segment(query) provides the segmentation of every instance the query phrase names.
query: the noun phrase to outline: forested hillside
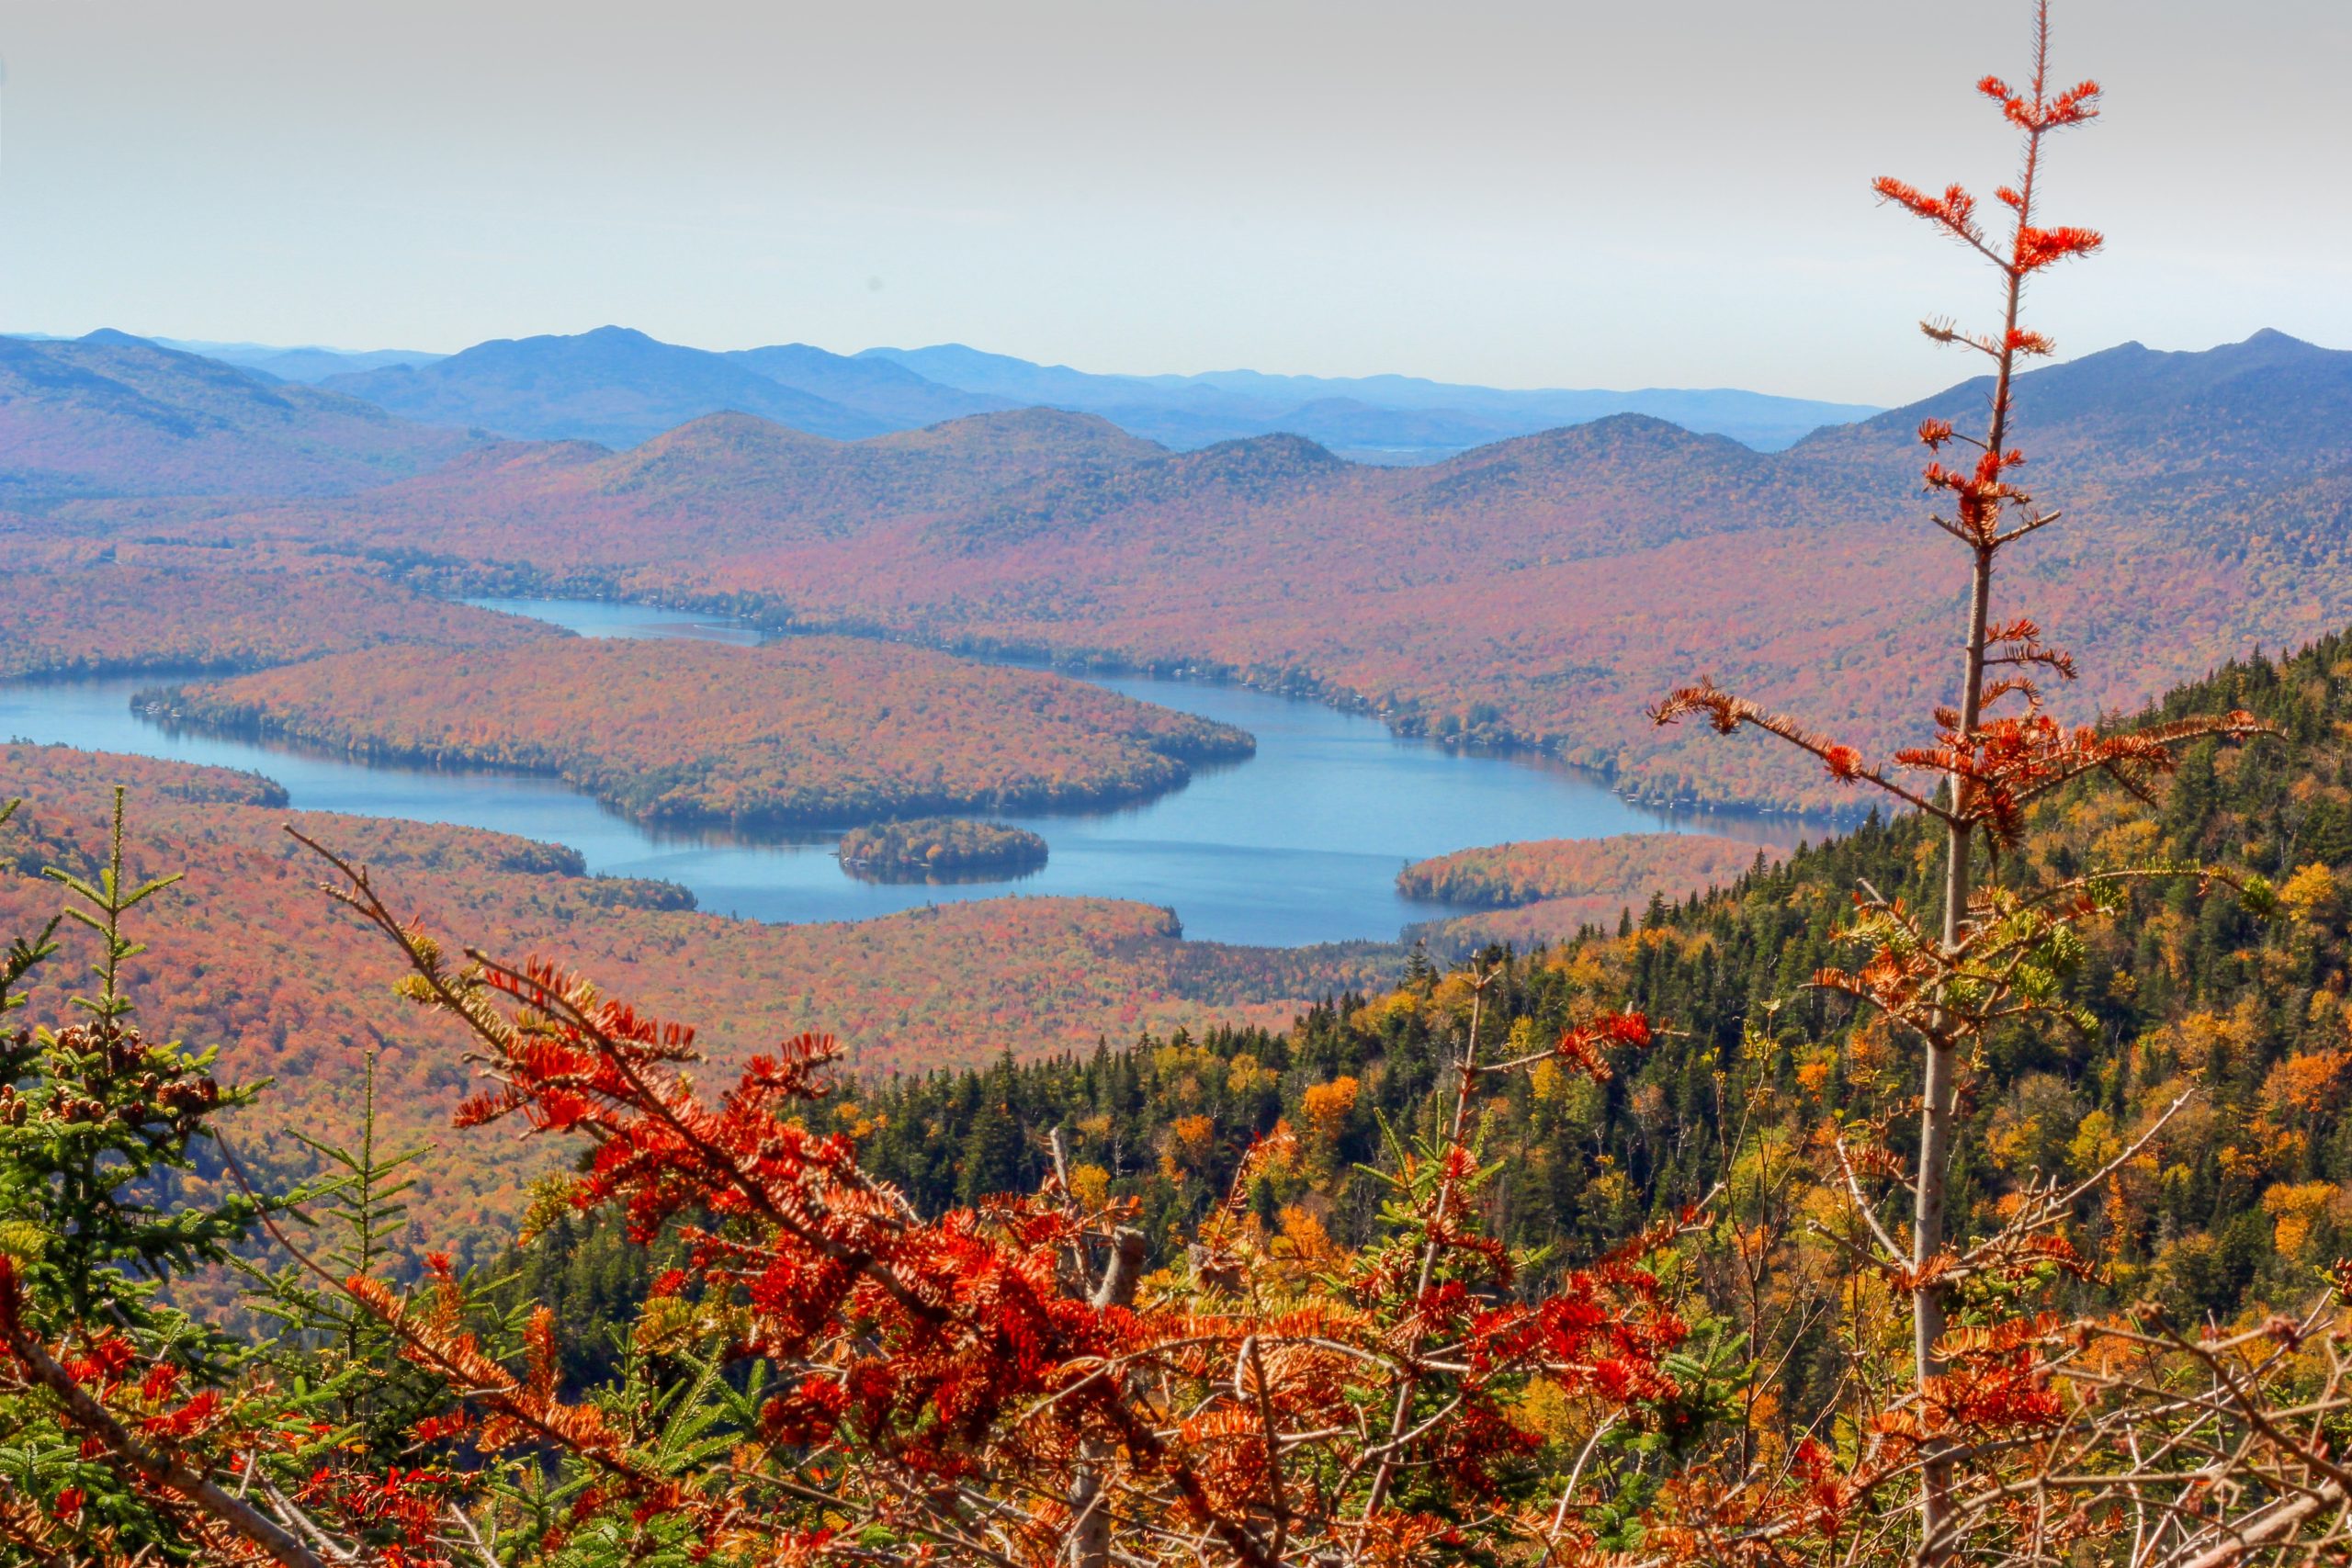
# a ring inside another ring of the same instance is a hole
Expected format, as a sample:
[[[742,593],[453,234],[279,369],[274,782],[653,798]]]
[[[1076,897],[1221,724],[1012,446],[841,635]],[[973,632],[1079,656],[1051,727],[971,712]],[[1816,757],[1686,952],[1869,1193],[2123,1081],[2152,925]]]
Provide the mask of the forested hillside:
[[[418,474],[481,442],[477,434],[405,423],[369,402],[267,378],[115,332],[101,331],[69,342],[0,337],[0,505],[37,504],[76,496],[314,495],[354,491]]]
[[[425,596],[335,561],[285,561],[263,570],[248,551],[198,547],[72,542],[49,547],[11,540],[17,547],[0,601],[0,677],[103,673],[163,669],[217,671],[246,670],[327,653],[399,646],[507,648],[561,636],[544,623]]]
[[[1183,783],[1190,762],[1245,759],[1255,744],[1245,732],[1040,671],[990,666],[904,645],[816,637],[745,649],[685,641],[550,637],[509,649],[346,654],[141,697],[142,704],[175,721],[271,734],[381,759],[553,772],[635,818],[674,825],[852,823],[899,815],[968,809],[1060,809],[1142,799]]]
[[[1383,1128],[1426,1129],[1436,1113],[1444,1055],[1469,1018],[1474,972],[1500,968],[1483,998],[1484,1027],[1511,1045],[1548,1041],[1599,1004],[1641,1008],[1666,1032],[1634,1066],[1605,1084],[1542,1070],[1487,1102],[1485,1152],[1507,1160],[1487,1214],[1508,1237],[1587,1258],[1700,1196],[1757,1157],[1801,1158],[1831,1123],[1899,1111],[1917,1072],[1899,1049],[1811,978],[1857,956],[1838,937],[1861,882],[1917,900],[1934,886],[1928,824],[1912,818],[1867,825],[1700,898],[1657,904],[1630,932],[1603,931],[1510,958],[1497,947],[1461,969],[1421,965],[1401,987],[1350,996],[1316,1009],[1291,1030],[1197,1030],[1123,1051],[922,1077],[867,1089],[840,1113],[880,1168],[932,1206],[1036,1185],[1051,1165],[1046,1134],[1062,1128],[1086,1182],[1138,1198],[1162,1247],[1226,1191],[1251,1144],[1286,1120],[1306,1151],[1295,1171],[1252,1196],[1269,1220],[1355,1242],[1368,1234],[1383,1188],[1358,1166],[1377,1156]],[[2334,636],[2283,662],[2251,658],[2165,697],[2163,717],[2247,708],[2279,727],[2278,739],[2192,750],[2151,822],[2113,785],[2078,786],[2035,814],[2012,875],[2061,876],[2129,861],[2237,863],[2277,881],[2281,908],[2267,919],[2186,874],[2138,887],[2122,915],[2098,928],[2066,988],[2094,1026],[2079,1035],[2024,1025],[1996,1036],[1983,1088],[1968,1106],[1961,1205],[1984,1206],[2035,1171],[2064,1179],[2095,1170],[2193,1084],[2198,1096],[2125,1170],[2100,1217],[2115,1262],[2098,1288],[2119,1302],[2148,1294],[2192,1314],[2234,1313],[2245,1299],[2293,1300],[2352,1242],[2352,1125],[2339,1112],[2352,1062],[2352,637]]]
[[[1283,1030],[1222,1027],[1086,1055],[860,1086],[823,1107],[823,1122],[926,1213],[1037,1190],[1132,1218],[1170,1292],[1211,1288],[1265,1252],[1312,1275],[1381,1248],[1450,1118],[1482,1167],[1463,1230],[1511,1242],[1532,1272],[1491,1299],[1589,1290],[1631,1256],[1655,1260],[1688,1329],[1663,1410],[1641,1417],[1631,1450],[1705,1473],[1705,1453],[1749,1466],[1848,1399],[1849,1333],[1883,1320],[1839,1207],[1842,1190],[1884,1178],[1849,1141],[1900,1134],[1917,1101],[1917,1054],[1813,977],[1851,960],[1856,888],[1926,902],[1939,881],[1933,822],[1916,817],[1866,826],[1703,898],[1653,908],[1638,928],[1514,956],[1497,949],[1450,973],[1419,964],[1397,989],[1342,996]],[[2063,1415],[2038,1399],[2046,1375],[2005,1343],[2003,1323],[2073,1337],[2149,1337],[2199,1366],[2249,1344],[2265,1369],[2298,1351],[2301,1304],[2329,1292],[2352,1230],[2352,1131],[2339,1113],[2352,1057],[2352,637],[2332,637],[2283,662],[2247,659],[2165,698],[2154,720],[2249,709],[2275,732],[2243,747],[2197,744],[2153,811],[2106,780],[2080,782],[2038,807],[1994,874],[2026,887],[2124,863],[2182,868],[2117,885],[2125,900],[2053,974],[2072,1029],[2020,1020],[1992,1030],[1965,1101],[1952,1201],[1961,1235],[1995,1235],[2034,1191],[2066,1194],[2055,1228],[2013,1273],[1963,1285],[1950,1385],[2005,1403],[1969,1421],[2048,1430]],[[649,1255],[609,1217],[554,1216],[508,1263],[514,1290],[589,1330],[658,1310],[677,1247]],[[1585,1400],[1540,1387],[1510,1416],[1510,1440],[1593,1453],[1595,1413]],[[612,1335],[569,1334],[565,1377],[616,1377]],[[1474,1098],[1453,1066],[1483,1039],[1494,1058],[1534,1062]],[[1720,1424],[1719,1449],[1678,1446],[1686,1422]],[[1858,1451],[1902,1440],[1898,1404]],[[1818,1508],[1820,1486],[1800,1469],[1792,1483]],[[1827,1443],[1780,1463],[1830,1464]],[[2017,1295],[2059,1309],[2018,1319]]]
[[[1439,921],[1425,929],[1432,948],[1447,954],[1500,942],[1521,949],[1568,939],[1588,924],[1614,924],[1629,908],[1637,912],[1660,895],[1680,898],[1727,885],[1780,854],[1759,844],[1713,834],[1622,834],[1595,840],[1553,840],[1476,847],[1414,863],[1398,874],[1397,888],[1408,897],[1464,906],[1485,912]]]

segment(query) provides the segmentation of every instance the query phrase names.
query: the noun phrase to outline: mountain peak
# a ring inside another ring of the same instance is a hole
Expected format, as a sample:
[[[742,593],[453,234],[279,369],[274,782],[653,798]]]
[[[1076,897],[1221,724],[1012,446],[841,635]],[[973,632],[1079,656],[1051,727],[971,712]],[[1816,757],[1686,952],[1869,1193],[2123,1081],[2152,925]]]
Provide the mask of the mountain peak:
[[[0,475],[0,498],[86,495],[240,495],[255,497],[338,494],[410,477],[475,445],[465,434],[406,424],[368,403],[306,388],[291,388],[254,372],[167,347],[118,330],[103,329],[74,340],[9,340],[0,347],[0,402],[7,405],[8,457]]]
[[[1352,466],[1313,439],[1285,431],[1217,443],[1170,460],[1171,470],[1194,478],[1257,493],[1269,491],[1283,483],[1346,470]]]
[[[1754,453],[1731,437],[1696,433],[1670,421],[1641,412],[1620,412],[1498,442],[1463,454],[1443,466],[1476,466],[1488,456],[1550,461],[1592,458],[1604,456],[1621,457],[1652,453],[1717,452]]]
[[[978,413],[942,422],[920,430],[880,437],[874,445],[919,448],[1006,449],[1041,447],[1068,448],[1072,456],[1149,457],[1165,455],[1163,447],[1129,434],[1111,421],[1097,415],[1046,407],[1029,407]]]
[[[635,455],[649,458],[683,456],[724,457],[792,449],[833,448],[842,444],[755,414],[727,409],[692,419],[645,441],[634,449]]]
[[[587,439],[616,448],[628,447],[709,414],[731,410],[828,437],[854,440],[890,428],[888,421],[760,374],[728,355],[662,342],[633,328],[608,325],[578,334],[550,334],[481,344],[416,370],[379,370],[331,378],[325,384],[414,419],[490,430],[523,439]]]

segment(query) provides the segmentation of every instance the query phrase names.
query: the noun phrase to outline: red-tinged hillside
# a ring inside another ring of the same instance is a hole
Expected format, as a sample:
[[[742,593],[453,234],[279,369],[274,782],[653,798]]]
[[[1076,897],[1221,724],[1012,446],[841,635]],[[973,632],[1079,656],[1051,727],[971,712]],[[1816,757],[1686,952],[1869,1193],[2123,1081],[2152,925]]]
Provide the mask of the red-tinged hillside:
[[[381,1049],[388,1140],[442,1145],[422,1169],[417,1213],[435,1237],[498,1238],[524,1204],[523,1180],[555,1152],[496,1138],[446,1136],[448,1115],[470,1084],[457,1033],[392,998],[393,957],[318,890],[319,866],[280,830],[284,822],[366,863],[392,905],[441,934],[514,956],[537,953],[577,967],[660,1015],[698,1024],[718,1082],[755,1052],[806,1028],[838,1033],[865,1075],[982,1064],[1007,1049],[1029,1058],[1226,1018],[1279,1024],[1319,995],[1380,984],[1400,955],[1392,948],[1289,951],[1214,948],[1178,940],[1167,911],[1112,900],[1041,898],[959,903],[853,924],[772,926],[676,908],[667,885],[583,876],[571,851],[476,829],[286,811],[268,782],[219,770],[53,748],[0,745],[0,798],[23,795],[28,804],[0,833],[0,937],[35,931],[56,908],[60,889],[38,874],[45,863],[89,873],[100,863],[112,784],[130,786],[130,858],[140,875],[184,870],[186,880],[141,909],[133,934],[152,944],[131,969],[144,1028],[220,1046],[227,1077],[277,1081],[241,1134],[253,1146],[292,1158],[287,1126],[329,1139],[351,1128],[367,1049]],[[78,987],[86,975],[88,939],[69,926],[66,951],[47,970],[51,987]]]
[[[99,332],[72,342],[0,338],[0,502],[17,504],[81,495],[316,495],[342,493],[414,476],[481,442],[480,435],[408,423],[357,399],[271,378],[118,333]]]
[[[1633,415],[1485,447],[1425,468],[1347,465],[1295,437],[1268,437],[1175,456],[1071,414],[989,415],[879,441],[824,445],[739,423],[705,422],[616,459],[460,468],[331,506],[292,505],[235,520],[238,533],[345,550],[423,551],[460,580],[551,583],[627,596],[704,599],[812,627],[867,630],[941,644],[1211,669],[1366,705],[1405,730],[1540,745],[1646,795],[1838,807],[1855,798],[1759,737],[1696,751],[1687,732],[1651,728],[1642,710],[1671,686],[1704,674],[1771,705],[1837,721],[1840,739],[1873,747],[1917,736],[1925,713],[1948,696],[1948,573],[1918,490],[1915,425],[1928,412],[1964,412],[1982,393],[1966,384],[1927,402],[1768,455]],[[2275,646],[2352,617],[2341,508],[2324,505],[2330,476],[2352,464],[2352,356],[2267,334],[2200,355],[2161,355],[2132,346],[2027,375],[2019,391],[2026,477],[2066,519],[2036,539],[2011,577],[2055,641],[2089,652],[2090,684],[2065,699],[2069,717],[2130,705],[2254,644]]]
[[[631,816],[662,823],[752,826],[858,821],[935,812],[1066,808],[1139,800],[1184,782],[1192,761],[1246,758],[1254,744],[1246,733],[1046,672],[992,666],[899,644],[809,637],[752,649],[680,641],[552,638],[503,650],[376,652],[328,658],[173,692],[157,702],[176,721],[257,730],[381,758],[556,773]]]
[[[1613,924],[1628,908],[1638,914],[1656,895],[1677,900],[1725,885],[1782,854],[1772,847],[1718,835],[1655,833],[1588,840],[1534,840],[1469,849],[1415,863],[1398,874],[1397,888],[1409,897],[1475,907],[1483,912],[1430,923],[1419,932],[1442,952],[1502,941],[1520,947],[1570,939],[1582,926]]]
[[[1469,849],[1414,863],[1398,874],[1397,888],[1408,897],[1488,908],[1509,908],[1547,899],[1647,892],[1661,887],[1702,888],[1728,883],[1777,852],[1759,843],[1705,834],[1649,833],[1597,839],[1534,840]]]
[[[1634,544],[1649,546],[1766,523],[1792,502],[1781,466],[1725,436],[1696,434],[1655,419],[1628,414],[1508,441],[1474,450],[1428,471],[1423,483],[1400,487],[1400,509],[1442,526],[1488,534],[1534,514],[1549,519],[1545,554],[1615,555]],[[1645,476],[1642,502],[1646,509],[1638,540],[1626,537],[1624,502],[1614,477],[1629,473]]]
[[[934,524],[926,538],[952,550],[1001,548],[1037,539],[1080,536],[1106,518],[1145,508],[1179,502],[1205,505],[1216,514],[1244,514],[1266,503],[1314,498],[1356,498],[1365,493],[1363,471],[1301,436],[1272,435],[1222,443],[1192,452],[1150,455],[1126,462],[1076,462],[1004,491],[986,507]]]
[[[245,670],[331,652],[406,646],[505,648],[560,638],[563,635],[543,623],[422,596],[393,582],[313,562],[282,563],[279,570],[256,570],[244,551],[164,546],[71,544],[22,547],[0,599],[0,676],[101,673],[153,669]]]
[[[854,538],[882,521],[926,519],[977,509],[1008,487],[1052,474],[1114,468],[1159,456],[1161,450],[1090,415],[1028,410],[980,415],[854,443],[833,441],[741,413],[710,414],[616,455],[583,443],[510,444],[347,504],[334,522],[339,549],[410,550],[476,563],[522,562],[565,580],[599,581],[618,572],[644,581],[708,580],[713,562],[736,561],[745,581],[771,581],[773,551],[800,544]],[[248,536],[317,539],[322,516],[304,507],[247,518],[240,526]]]

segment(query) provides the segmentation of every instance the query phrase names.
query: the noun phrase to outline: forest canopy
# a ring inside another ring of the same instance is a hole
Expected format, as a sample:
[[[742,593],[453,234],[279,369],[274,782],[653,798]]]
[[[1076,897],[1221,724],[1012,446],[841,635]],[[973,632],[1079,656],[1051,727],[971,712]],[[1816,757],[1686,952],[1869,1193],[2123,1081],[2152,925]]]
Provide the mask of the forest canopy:
[[[405,646],[507,648],[562,636],[543,623],[428,597],[375,575],[344,569],[265,565],[245,549],[167,546],[74,544],[17,549],[13,543],[6,592],[0,595],[0,677],[105,674],[162,669],[239,671],[329,653]]]
[[[175,721],[255,731],[386,760],[551,772],[640,820],[676,826],[850,823],[945,810],[1063,809],[1140,800],[1182,784],[1193,762],[1246,758],[1255,747],[1247,733],[1043,671],[988,665],[908,646],[840,637],[799,637],[748,649],[673,640],[553,638],[514,649],[336,657],[144,696],[150,709]]]
[[[1048,855],[1047,840],[1035,832],[1001,823],[944,818],[928,818],[862,826],[844,833],[835,852],[849,874],[887,881],[948,878],[959,874],[1026,872],[1046,864]]]

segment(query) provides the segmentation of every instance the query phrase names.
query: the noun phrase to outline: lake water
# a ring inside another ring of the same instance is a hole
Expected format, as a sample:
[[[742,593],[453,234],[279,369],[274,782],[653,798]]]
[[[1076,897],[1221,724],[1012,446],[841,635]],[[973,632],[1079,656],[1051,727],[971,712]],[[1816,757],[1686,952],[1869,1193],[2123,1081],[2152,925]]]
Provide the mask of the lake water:
[[[0,736],[258,771],[284,784],[295,807],[479,827],[573,846],[594,872],[668,879],[691,888],[704,909],[772,921],[851,920],[948,900],[1020,894],[1106,896],[1173,908],[1189,937],[1275,946],[1396,936],[1402,925],[1454,911],[1399,897],[1393,879],[1406,862],[1482,843],[1666,830],[1719,831],[1787,844],[1809,829],[1790,819],[1722,812],[1676,818],[1622,800],[1587,774],[1540,761],[1469,755],[1393,735],[1374,719],[1244,688],[1137,676],[1094,678],[1096,685],[1238,727],[1258,738],[1254,759],[1196,771],[1187,785],[1146,804],[1114,810],[1007,818],[1048,840],[1049,863],[1022,877],[941,886],[872,884],[849,877],[831,854],[838,835],[814,832],[797,841],[654,833],[550,778],[380,765],[264,742],[166,729],[130,710],[130,694],[167,678],[149,676],[0,684]],[[652,607],[566,601],[478,600],[483,606],[538,616],[587,636],[705,637],[746,644],[759,640],[749,627]]]

